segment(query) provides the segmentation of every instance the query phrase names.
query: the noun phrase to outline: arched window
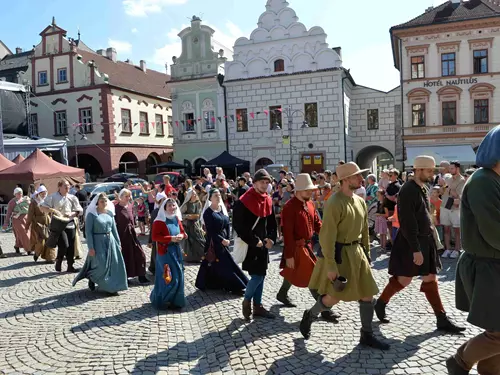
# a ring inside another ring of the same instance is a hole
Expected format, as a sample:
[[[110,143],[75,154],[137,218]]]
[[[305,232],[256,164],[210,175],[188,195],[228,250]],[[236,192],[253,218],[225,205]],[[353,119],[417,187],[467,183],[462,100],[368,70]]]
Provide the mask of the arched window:
[[[284,60],[283,59],[279,59],[274,61],[274,71],[277,72],[284,72],[285,68]]]

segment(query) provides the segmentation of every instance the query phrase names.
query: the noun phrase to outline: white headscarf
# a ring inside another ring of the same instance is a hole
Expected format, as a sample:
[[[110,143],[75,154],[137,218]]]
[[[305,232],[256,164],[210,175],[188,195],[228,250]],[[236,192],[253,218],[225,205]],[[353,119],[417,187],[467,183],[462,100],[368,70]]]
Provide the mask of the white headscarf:
[[[13,194],[14,196],[19,193],[23,194],[23,192],[22,188],[18,187],[17,186],[14,190]]]
[[[159,193],[157,193],[155,199],[154,209],[160,208],[158,202],[163,199],[166,199],[167,197],[167,195],[163,192]]]
[[[98,216],[97,207],[100,194],[97,194],[90,203],[87,207],[85,215],[85,220],[86,220],[89,213],[94,214],[92,215]],[[115,216],[115,206],[110,200],[106,198],[107,203],[106,204],[106,209],[111,216]]]
[[[194,190],[193,188],[189,188],[186,193],[186,195],[183,203],[180,208],[182,212],[182,209],[191,199],[193,195]]]
[[[45,192],[47,192],[47,188],[43,185],[40,185],[32,195],[32,199],[35,199],[39,205],[40,204],[43,202],[43,200],[39,199],[39,194]]]
[[[204,220],[203,217],[206,210],[210,207],[212,203],[210,199],[214,192],[213,191],[211,195],[209,191],[208,196],[205,205],[202,211],[201,217],[200,217],[202,224],[204,224]],[[225,216],[229,217],[227,210],[227,209],[224,203],[221,198],[221,200],[219,204],[219,206],[222,212]],[[216,190],[215,187],[214,190]]]
[[[177,217],[179,221],[182,221],[182,217],[181,212],[179,207],[178,205],[175,214],[171,216],[167,214],[166,209],[166,207],[167,203],[172,202],[177,203],[174,199],[170,198],[169,198],[162,202],[162,203],[160,207],[156,218],[155,221],[160,221],[165,223],[166,219],[172,219],[175,217]]]
[[[130,190],[126,188],[124,188],[119,192],[118,199],[121,200],[122,196],[127,193],[129,194],[132,199],[132,194]]]

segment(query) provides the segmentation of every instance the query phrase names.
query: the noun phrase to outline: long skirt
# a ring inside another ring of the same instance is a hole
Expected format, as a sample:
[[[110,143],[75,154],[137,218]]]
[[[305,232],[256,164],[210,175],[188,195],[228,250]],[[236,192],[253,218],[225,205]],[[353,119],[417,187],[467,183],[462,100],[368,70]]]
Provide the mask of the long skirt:
[[[82,244],[81,239],[81,233],[79,229],[79,219],[77,218],[75,218],[75,227],[76,225],[75,236],[74,257],[76,258],[80,258],[83,252]]]
[[[186,302],[184,288],[183,256],[179,244],[170,244],[167,251],[164,255],[157,254],[156,259],[155,282],[154,287],[150,295],[150,300],[153,306],[158,309],[164,309],[168,307],[181,308],[185,306]],[[167,282],[166,277],[168,275],[168,269],[170,272],[171,280]]]
[[[35,254],[39,257],[47,261],[53,261],[56,257],[56,253],[55,249],[46,246],[46,239],[41,224],[32,221],[30,233],[31,250],[34,250]]]
[[[26,223],[27,215],[21,215],[17,218],[12,218],[12,227],[15,237],[15,247],[22,248],[27,252],[31,252],[30,238],[29,233],[26,229]]]
[[[199,269],[195,285],[199,290],[213,289],[224,290],[234,292],[241,292],[247,287],[248,279],[225,247],[223,249],[217,252],[217,257],[214,261],[210,262],[204,259]]]
[[[74,278],[73,287],[79,281],[86,278],[93,282],[97,285],[97,290],[109,293],[115,293],[128,289],[126,269],[123,257],[117,242],[113,236],[101,234],[94,235],[94,244],[95,256],[87,256],[85,263],[78,275]]]
[[[189,238],[183,241],[183,248],[185,255],[184,261],[188,263],[198,263],[201,261],[204,254],[205,242],[205,238],[200,222],[191,220],[184,220],[184,229]]]
[[[127,273],[127,277],[131,278],[139,276],[145,276],[146,272],[146,257],[141,244],[138,239],[134,228],[132,225],[128,225],[126,229],[120,232],[120,236],[122,248],[121,249],[125,262]]]

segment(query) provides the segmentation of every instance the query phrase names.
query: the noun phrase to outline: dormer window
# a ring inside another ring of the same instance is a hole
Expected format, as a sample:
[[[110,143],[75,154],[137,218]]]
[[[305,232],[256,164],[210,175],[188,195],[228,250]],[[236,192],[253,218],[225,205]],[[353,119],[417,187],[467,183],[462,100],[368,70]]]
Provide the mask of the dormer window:
[[[283,59],[279,59],[275,61],[274,62],[274,72],[284,72],[285,68],[284,60]]]

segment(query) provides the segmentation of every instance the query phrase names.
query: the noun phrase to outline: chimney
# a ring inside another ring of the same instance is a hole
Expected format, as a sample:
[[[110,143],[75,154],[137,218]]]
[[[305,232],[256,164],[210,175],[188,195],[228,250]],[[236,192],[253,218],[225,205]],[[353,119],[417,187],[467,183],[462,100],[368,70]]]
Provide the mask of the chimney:
[[[435,7],[432,6],[428,7],[425,11],[425,13],[432,11],[434,8]]]
[[[23,52],[22,49],[23,48],[17,47],[16,47],[15,51],[16,49],[16,54],[19,54]]]
[[[106,56],[106,50],[102,49],[100,49],[96,51],[97,54],[103,56],[107,57]]]
[[[115,48],[111,47],[110,47],[106,49],[106,57],[110,60],[114,62],[118,61],[117,60],[117,53]]]
[[[459,0],[452,0],[450,1],[454,4],[459,4],[463,1]]]
[[[335,48],[331,48],[339,55],[340,59],[342,59],[342,56],[341,47],[333,47]]]
[[[140,60],[140,67],[143,72],[146,72],[147,71],[146,62],[145,60]]]

